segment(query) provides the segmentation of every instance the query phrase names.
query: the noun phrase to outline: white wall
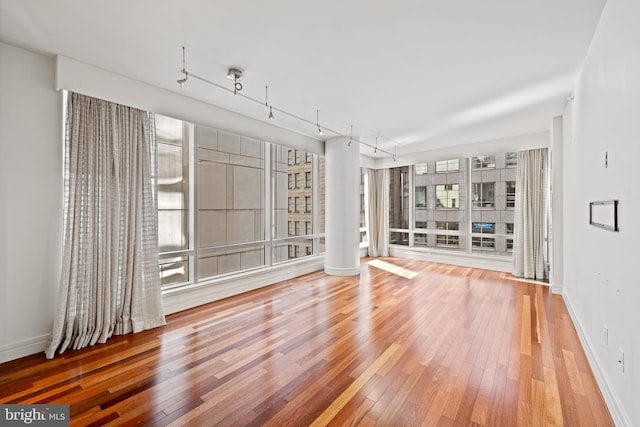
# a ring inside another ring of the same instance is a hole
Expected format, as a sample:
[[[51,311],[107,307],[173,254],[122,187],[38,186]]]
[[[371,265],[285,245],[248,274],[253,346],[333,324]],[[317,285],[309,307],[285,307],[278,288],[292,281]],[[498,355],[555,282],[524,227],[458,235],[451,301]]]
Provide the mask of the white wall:
[[[640,425],[640,283],[638,270],[640,235],[640,168],[638,164],[640,152],[640,27],[637,22],[640,15],[640,3],[636,0],[608,0],[575,89],[575,100],[565,112],[564,167],[564,295],[602,388],[618,425]],[[588,202],[593,201],[618,199],[620,203],[620,232],[614,233],[588,225]],[[625,364],[623,373],[619,362],[619,349],[623,349]],[[608,345],[604,338],[604,325],[608,326]],[[610,163],[605,167],[605,153]]]
[[[0,317],[0,362],[39,351],[48,340],[51,331],[54,308],[50,302],[55,300],[60,270],[62,221],[62,190],[61,95],[54,90],[54,60],[0,43],[0,174]]]

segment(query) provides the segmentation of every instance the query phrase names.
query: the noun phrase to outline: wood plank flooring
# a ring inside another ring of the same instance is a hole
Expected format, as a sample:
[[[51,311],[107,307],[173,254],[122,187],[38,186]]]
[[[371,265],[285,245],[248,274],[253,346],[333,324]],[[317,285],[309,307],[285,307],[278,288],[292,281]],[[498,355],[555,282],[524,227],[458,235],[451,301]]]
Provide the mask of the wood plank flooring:
[[[169,316],[167,326],[138,334],[114,337],[108,343],[77,351],[69,351],[49,361],[39,354],[0,365],[0,403],[70,403],[71,425],[233,426],[322,426],[326,425],[399,426],[607,426],[613,424],[561,297],[551,294],[546,286],[512,280],[510,274],[404,259],[363,259],[360,277],[332,277],[319,272]]]

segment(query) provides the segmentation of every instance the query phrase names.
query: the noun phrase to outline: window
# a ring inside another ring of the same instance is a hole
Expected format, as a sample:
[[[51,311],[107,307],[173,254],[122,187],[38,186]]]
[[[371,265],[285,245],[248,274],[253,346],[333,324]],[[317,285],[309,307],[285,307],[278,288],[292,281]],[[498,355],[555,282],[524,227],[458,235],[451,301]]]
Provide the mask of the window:
[[[506,188],[506,207],[509,208],[515,208],[516,186],[516,182],[514,181],[507,181],[505,182]]]
[[[197,227],[196,232],[198,244],[196,249],[197,263],[196,280],[263,266],[265,263],[265,248],[264,199],[264,164],[265,142],[203,126],[195,125],[195,142],[197,149],[198,172],[195,187],[197,195]],[[243,154],[236,154],[236,148],[241,144],[243,148]]]
[[[310,235],[313,234],[312,225],[313,224],[309,221],[306,221],[305,224],[305,233],[306,235]]]
[[[506,234],[509,235],[513,235],[514,233],[514,223],[507,223],[505,224],[506,228]]]
[[[304,223],[303,221],[296,221],[295,224],[295,233],[297,236],[301,236],[305,234],[303,229]]]
[[[307,163],[311,163],[312,161],[312,154],[308,152],[306,152],[305,155],[305,162]]]
[[[294,187],[294,183],[293,176],[292,174],[288,174],[288,187],[289,189],[293,189]]]
[[[450,160],[446,160],[438,161],[436,163],[436,172],[439,173],[445,173],[449,172],[458,171],[459,169],[459,159],[448,159]]]
[[[295,211],[294,197],[288,197],[288,212],[291,213]]]
[[[288,152],[288,165],[291,165],[295,164],[295,150],[289,149]]]
[[[455,209],[459,208],[459,184],[442,184],[440,185],[436,185],[436,207],[438,208]]]
[[[480,156],[472,157],[472,169],[488,169],[496,167],[495,162],[495,156],[490,156],[484,155],[486,156]]]
[[[182,121],[156,115],[156,128],[158,171],[157,197],[158,207],[158,241],[160,252],[167,252],[187,249],[189,244],[188,223],[189,189],[189,173],[188,160],[189,156],[188,137],[188,128]]]
[[[518,153],[516,152],[510,152],[505,154],[505,167],[509,168],[516,167],[517,167],[517,163]]]
[[[439,246],[447,246],[458,247],[459,245],[459,236],[455,235],[442,235],[438,234],[437,236],[436,234],[436,244]]]
[[[295,211],[296,213],[300,213],[301,211],[301,202],[300,197],[296,197],[294,198],[295,202]]]
[[[295,159],[295,163],[298,164],[302,164],[304,161],[306,157],[306,153],[303,151],[299,150],[295,150],[296,152]]]
[[[506,249],[509,251],[513,251],[513,246],[514,242],[513,239],[507,239],[506,242]]]
[[[312,248],[308,246],[304,249],[306,249],[306,256],[308,256],[312,255]]]
[[[312,200],[311,196],[305,196],[305,213],[309,213],[311,212],[312,204]]]
[[[449,222],[437,221],[436,224],[436,229],[441,230],[459,230],[459,223],[457,222]]]
[[[494,250],[495,248],[495,239],[493,238],[489,238],[473,236],[472,239],[472,247],[476,249],[490,250]]]
[[[288,221],[288,235],[291,236],[295,236],[295,221]]]
[[[427,206],[427,190],[426,186],[420,186],[415,188],[415,204],[416,208],[426,208]]]
[[[295,188],[301,188],[301,177],[300,173],[295,173]]]
[[[494,208],[495,202],[495,182],[489,183],[472,183],[472,208]]]
[[[415,228],[424,229],[428,228],[427,223],[426,221],[416,221],[415,224]]]
[[[495,234],[495,223],[494,223],[473,222],[472,225],[472,233],[489,234]]]
[[[305,173],[305,188],[310,188],[312,185],[312,175],[310,171],[306,172]]]
[[[389,222],[390,229],[409,229],[409,166],[390,168],[390,185]],[[403,233],[391,232],[390,239],[390,243],[408,245],[408,233]]]
[[[417,164],[414,166],[416,175],[424,175],[428,173],[427,163],[419,163],[421,164]]]

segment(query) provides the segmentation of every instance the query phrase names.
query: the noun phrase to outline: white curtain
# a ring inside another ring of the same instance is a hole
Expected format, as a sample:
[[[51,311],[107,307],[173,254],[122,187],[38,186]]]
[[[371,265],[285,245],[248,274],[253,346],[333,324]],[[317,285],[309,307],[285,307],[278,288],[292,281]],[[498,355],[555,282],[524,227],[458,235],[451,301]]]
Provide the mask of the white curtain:
[[[373,257],[384,256],[389,256],[389,169],[384,169],[378,170],[368,169],[368,190],[369,208],[367,214],[369,238],[368,254]]]
[[[153,114],[74,93],[68,93],[65,150],[65,220],[63,262],[56,315],[52,335],[52,341],[45,353],[48,359],[68,348],[77,349],[97,343],[104,343],[111,335],[136,332],[164,325],[158,262],[155,129]]]
[[[545,257],[545,219],[547,195],[547,179],[548,159],[547,148],[519,152],[516,187],[516,201],[514,243],[513,276],[542,280],[547,279],[547,265]]]

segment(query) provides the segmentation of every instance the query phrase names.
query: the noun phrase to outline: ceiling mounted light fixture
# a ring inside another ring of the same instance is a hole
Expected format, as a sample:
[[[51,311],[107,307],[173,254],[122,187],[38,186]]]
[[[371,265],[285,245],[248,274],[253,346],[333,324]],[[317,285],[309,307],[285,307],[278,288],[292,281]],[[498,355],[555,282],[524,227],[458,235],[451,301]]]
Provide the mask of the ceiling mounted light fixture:
[[[242,90],[243,86],[240,82],[243,78],[243,72],[240,70],[236,68],[229,68],[227,76],[227,78],[234,81],[234,94]]]
[[[353,137],[353,125],[351,125],[350,128],[350,138],[347,145],[349,146],[347,147],[350,147],[352,143]]]
[[[229,79],[234,81],[234,85],[233,89],[225,85],[213,81],[193,73],[187,72],[185,57],[185,48],[183,45],[183,62],[181,72],[185,77],[176,81],[181,87],[186,82],[188,78],[200,81],[224,91],[228,92],[260,105],[264,105],[269,107],[268,119],[274,119],[273,111],[310,125],[315,125],[319,135],[324,135],[323,130],[330,132],[338,136],[346,138],[346,133],[337,131],[326,126],[321,127],[319,123],[319,110],[316,110],[316,122],[304,117],[269,104],[267,96],[264,102],[254,97],[241,93],[242,86],[239,82],[243,77],[243,73],[240,69],[233,67],[229,68],[227,75]],[[393,157],[395,153],[382,149],[378,149],[377,136],[375,145],[353,137],[353,125],[351,125],[349,144],[354,142],[374,150],[374,154],[381,152]],[[382,136],[383,138],[391,142],[396,142],[388,138]]]
[[[182,50],[182,57],[183,65],[181,70],[180,71],[185,76],[182,78],[177,80],[177,85],[178,83],[179,87],[183,87],[186,82],[188,78],[188,73],[186,70],[185,52],[185,48],[183,45]]]
[[[318,131],[319,135],[323,135],[323,132],[319,124],[319,111],[317,108],[317,117],[316,124]]]

